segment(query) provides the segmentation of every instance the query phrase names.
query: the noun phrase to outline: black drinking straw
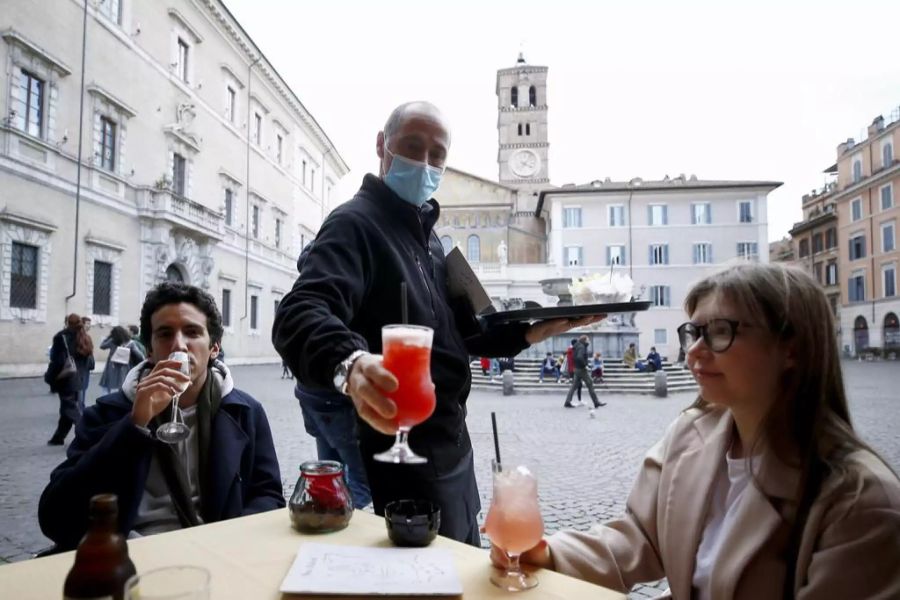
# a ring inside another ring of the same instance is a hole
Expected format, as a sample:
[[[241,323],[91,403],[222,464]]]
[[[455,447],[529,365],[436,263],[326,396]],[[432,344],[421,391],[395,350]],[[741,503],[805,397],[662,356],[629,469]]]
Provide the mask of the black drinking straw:
[[[407,285],[405,281],[401,283],[401,320],[402,324],[408,324],[408,315],[407,292]]]
[[[501,464],[498,435],[496,418],[496,414],[492,410],[491,415],[492,425],[495,454],[496,463],[499,469]]]

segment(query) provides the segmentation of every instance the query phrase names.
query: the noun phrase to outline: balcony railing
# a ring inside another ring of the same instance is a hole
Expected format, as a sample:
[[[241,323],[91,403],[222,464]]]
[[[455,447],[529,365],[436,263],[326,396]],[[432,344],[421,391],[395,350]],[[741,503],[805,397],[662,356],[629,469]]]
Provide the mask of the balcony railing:
[[[150,189],[140,189],[137,198],[138,209],[141,216],[167,220],[220,241],[224,236],[225,231],[224,222],[224,214],[197,202],[176,194],[168,190]]]

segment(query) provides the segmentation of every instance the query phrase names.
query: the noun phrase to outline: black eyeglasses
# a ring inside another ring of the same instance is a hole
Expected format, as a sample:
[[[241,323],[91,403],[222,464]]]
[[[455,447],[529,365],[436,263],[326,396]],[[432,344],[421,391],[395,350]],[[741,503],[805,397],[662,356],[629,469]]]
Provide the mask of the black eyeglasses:
[[[688,321],[677,328],[680,343],[685,352],[698,340],[702,338],[709,349],[714,352],[719,353],[727,351],[733,343],[740,322],[728,319],[712,319],[704,325],[699,325]]]

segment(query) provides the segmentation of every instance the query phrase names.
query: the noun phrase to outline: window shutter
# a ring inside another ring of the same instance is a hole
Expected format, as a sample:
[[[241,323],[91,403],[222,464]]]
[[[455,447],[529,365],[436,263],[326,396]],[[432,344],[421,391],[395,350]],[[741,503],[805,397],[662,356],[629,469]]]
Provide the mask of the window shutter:
[[[627,263],[627,259],[625,246],[621,246],[621,264],[624,264],[623,265]]]
[[[712,205],[708,203],[709,204],[706,204],[705,216],[705,220],[706,224],[711,224],[712,220],[711,211],[712,213]]]
[[[655,264],[654,261],[654,246],[649,244],[648,249],[648,256],[649,254],[648,264],[652,265]]]
[[[669,249],[668,244],[663,245],[664,264],[669,264]]]
[[[667,205],[663,205],[662,209],[663,225],[667,225],[668,223],[668,216]]]
[[[710,264],[714,263],[713,254],[713,248],[712,244],[708,244],[707,246],[706,244],[707,252],[707,262],[712,263]]]
[[[647,221],[648,225],[653,225],[653,206],[648,206],[647,209],[647,215],[648,213]]]

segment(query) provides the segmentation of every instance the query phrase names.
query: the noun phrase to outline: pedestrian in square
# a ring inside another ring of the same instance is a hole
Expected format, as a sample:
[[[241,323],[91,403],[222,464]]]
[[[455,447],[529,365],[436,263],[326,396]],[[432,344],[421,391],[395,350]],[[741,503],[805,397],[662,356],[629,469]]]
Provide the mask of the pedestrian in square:
[[[588,373],[588,352],[589,342],[586,334],[577,339],[572,347],[573,351],[574,377],[566,398],[564,405],[566,407],[574,407],[572,400],[574,394],[577,388],[583,383],[587,388],[593,403],[594,409],[604,406],[606,403],[600,402],[595,392],[592,380]]]
[[[81,418],[84,408],[82,395],[85,381],[93,367],[93,341],[85,330],[81,317],[73,313],[66,317],[66,328],[54,335],[50,353],[50,363],[44,378],[58,394],[60,404],[57,428],[47,443],[51,445],[63,445],[68,432]]]

